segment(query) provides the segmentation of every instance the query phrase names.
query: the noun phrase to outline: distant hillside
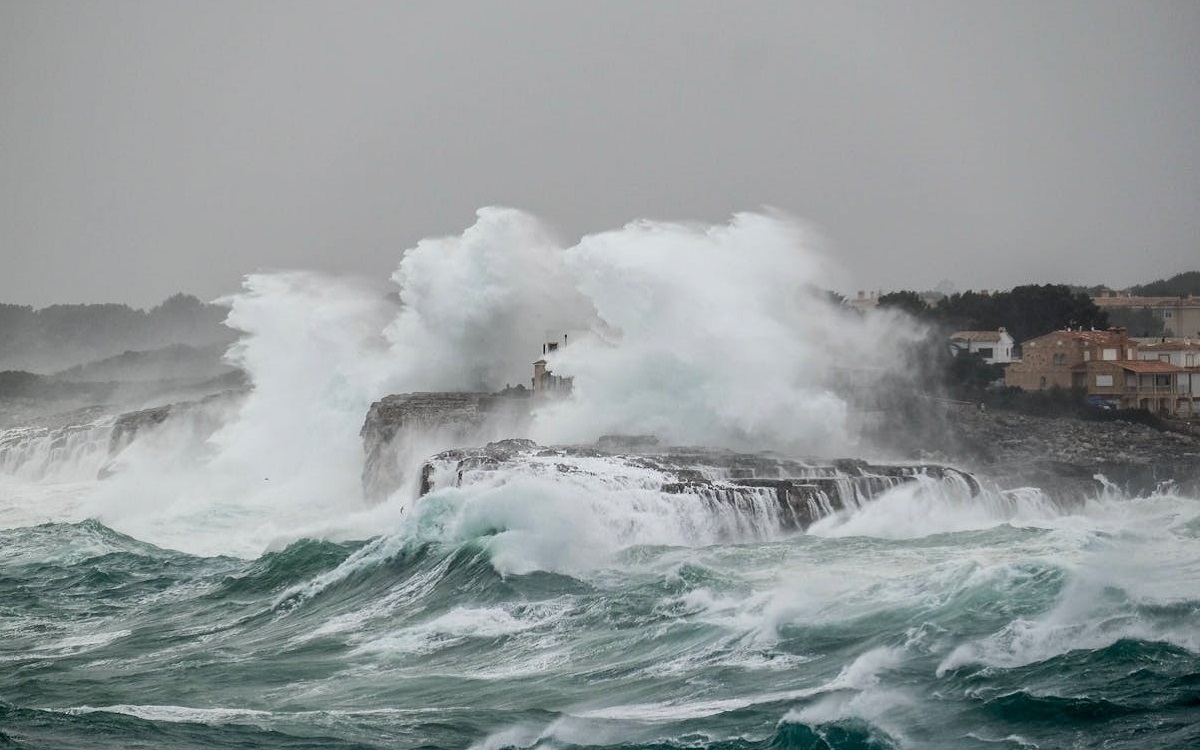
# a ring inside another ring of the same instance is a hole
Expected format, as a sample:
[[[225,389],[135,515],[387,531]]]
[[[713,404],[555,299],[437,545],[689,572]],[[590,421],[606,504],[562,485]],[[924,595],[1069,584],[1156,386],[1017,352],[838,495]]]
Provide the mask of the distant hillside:
[[[0,371],[0,430],[44,423],[48,420],[67,418],[73,413],[85,411],[93,417],[149,406],[207,397],[216,393],[244,391],[249,385],[243,371],[231,369],[215,377],[202,377],[198,371],[186,377],[156,380],[70,381],[56,377],[21,371]]]
[[[150,310],[142,310],[119,304],[58,305],[37,309],[27,306],[0,304],[0,370],[21,370],[39,373],[50,373],[129,352],[156,350],[176,344],[199,348],[228,344],[236,338],[235,333],[223,325],[226,309],[183,294],[176,294]]]
[[[118,355],[67,369],[55,374],[53,379],[64,382],[137,382],[171,380],[207,380],[234,371],[232,367],[223,362],[222,357],[227,347],[223,342],[203,347],[195,347],[182,344],[173,344],[163,348],[147,351],[127,351]]]
[[[23,371],[0,371],[0,400],[17,398],[40,399],[65,399],[74,397],[88,399],[92,402],[98,402],[108,397],[115,388],[115,383],[58,383],[45,376]]]
[[[1188,296],[1195,295],[1200,296],[1200,271],[1190,271],[1175,275],[1169,278],[1131,287],[1126,291],[1136,296]]]

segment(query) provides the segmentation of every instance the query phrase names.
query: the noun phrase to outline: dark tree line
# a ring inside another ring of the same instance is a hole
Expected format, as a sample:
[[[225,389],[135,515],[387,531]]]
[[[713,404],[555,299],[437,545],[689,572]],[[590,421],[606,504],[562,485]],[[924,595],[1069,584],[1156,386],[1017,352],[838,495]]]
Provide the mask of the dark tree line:
[[[1128,292],[1136,296],[1187,296],[1200,295],[1200,271],[1190,271],[1175,275],[1169,278],[1131,287]]]
[[[1017,343],[1068,327],[1105,328],[1109,325],[1107,313],[1098,307],[1086,293],[1073,291],[1068,285],[1020,285],[1009,291],[984,294],[970,291],[948,295],[931,306],[915,291],[902,291],[880,295],[879,306],[898,308],[933,325],[944,332],[956,330],[995,330],[1004,326]]]
[[[922,382],[927,384],[932,395],[941,394],[952,398],[973,401],[983,401],[990,386],[1003,378],[1003,366],[989,364],[978,354],[950,351],[946,337],[955,330],[996,330],[1004,326],[1017,343],[1068,327],[1106,328],[1109,322],[1105,311],[1097,307],[1087,293],[1062,285],[1025,285],[1008,291],[984,294],[970,291],[948,295],[931,304],[917,292],[905,290],[879,296],[879,306],[902,310],[928,325],[928,333],[916,354],[921,363]]]

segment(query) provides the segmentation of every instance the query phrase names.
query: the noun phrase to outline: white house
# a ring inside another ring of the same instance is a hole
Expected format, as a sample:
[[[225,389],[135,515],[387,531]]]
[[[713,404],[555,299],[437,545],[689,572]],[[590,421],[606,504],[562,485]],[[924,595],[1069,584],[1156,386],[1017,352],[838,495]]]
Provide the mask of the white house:
[[[1178,392],[1190,396],[1190,401],[1180,403],[1180,412],[1185,416],[1195,415],[1200,404],[1200,342],[1188,339],[1182,340],[1162,339],[1140,344],[1137,354],[1139,360],[1164,362],[1185,369],[1178,376]]]
[[[1195,368],[1200,365],[1200,342],[1188,340],[1172,340],[1162,339],[1140,344],[1136,356],[1141,360],[1166,362],[1179,367]]]
[[[1013,361],[1014,340],[1004,327],[1000,327],[997,331],[959,331],[952,334],[949,338],[949,344],[956,353],[961,351],[981,355],[985,361],[991,364],[1006,364]]]

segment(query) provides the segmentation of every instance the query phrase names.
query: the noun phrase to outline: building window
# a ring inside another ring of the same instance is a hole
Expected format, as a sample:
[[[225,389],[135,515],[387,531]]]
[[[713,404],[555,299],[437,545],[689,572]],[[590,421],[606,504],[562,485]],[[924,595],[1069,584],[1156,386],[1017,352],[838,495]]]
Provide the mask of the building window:
[[[1102,359],[1106,361],[1114,361],[1118,359],[1118,350],[1115,348],[1106,348],[1102,350]]]
[[[1186,366],[1189,367],[1194,367],[1196,364],[1195,354],[1191,353],[1187,353],[1185,358]]]
[[[1170,362],[1170,354],[1158,354],[1158,360],[1162,362]]]
[[[1053,355],[1053,365],[1058,366],[1064,366],[1066,363],[1066,354],[1062,353],[1057,353]]]
[[[994,355],[994,350],[990,347],[985,348],[980,348],[976,351],[984,358],[987,359],[991,359]]]
[[[1041,376],[1040,381],[1039,388],[1043,389],[1046,387],[1047,381],[1045,376]]]
[[[1085,362],[1090,361],[1091,357],[1091,351],[1089,350],[1085,350],[1084,353],[1084,360]]]
[[[1164,319],[1167,319],[1172,318],[1172,311],[1166,310],[1168,311],[1164,311],[1163,315]]]
[[[1110,374],[1105,375],[1097,374],[1095,377],[1095,383],[1097,387],[1113,387],[1113,376]]]

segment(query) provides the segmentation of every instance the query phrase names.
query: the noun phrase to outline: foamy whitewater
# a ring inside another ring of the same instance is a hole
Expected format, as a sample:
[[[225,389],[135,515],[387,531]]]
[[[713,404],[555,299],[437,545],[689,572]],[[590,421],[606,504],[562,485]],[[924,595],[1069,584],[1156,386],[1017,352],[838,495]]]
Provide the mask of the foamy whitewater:
[[[0,747],[561,748],[1181,748],[1200,744],[1200,500],[1164,490],[1144,498],[1107,490],[1078,505],[1033,489],[917,478],[801,531],[785,528],[766,505],[723,506],[655,489],[653,469],[580,457],[564,472],[505,466],[477,481],[439,485],[419,500],[408,482],[378,502],[364,497],[362,425],[370,403],[390,393],[526,386],[548,331],[582,332],[548,359],[555,374],[574,377],[571,398],[541,402],[525,435],[544,443],[591,443],[603,434],[654,434],[666,445],[702,445],[803,456],[879,458],[857,433],[873,393],[905,391],[906,358],[918,333],[897,315],[847,315],[818,292],[832,272],[802,226],[782,215],[742,214],[721,226],[636,222],[565,247],[535,219],[519,211],[486,208],[461,236],[426,240],[406,252],[389,284],[297,272],[249,276],[242,293],[229,298],[229,325],[243,333],[227,358],[250,375],[252,389],[179,408],[134,430],[112,415],[69,427],[31,426],[0,434]],[[451,446],[427,435],[416,462]]]

